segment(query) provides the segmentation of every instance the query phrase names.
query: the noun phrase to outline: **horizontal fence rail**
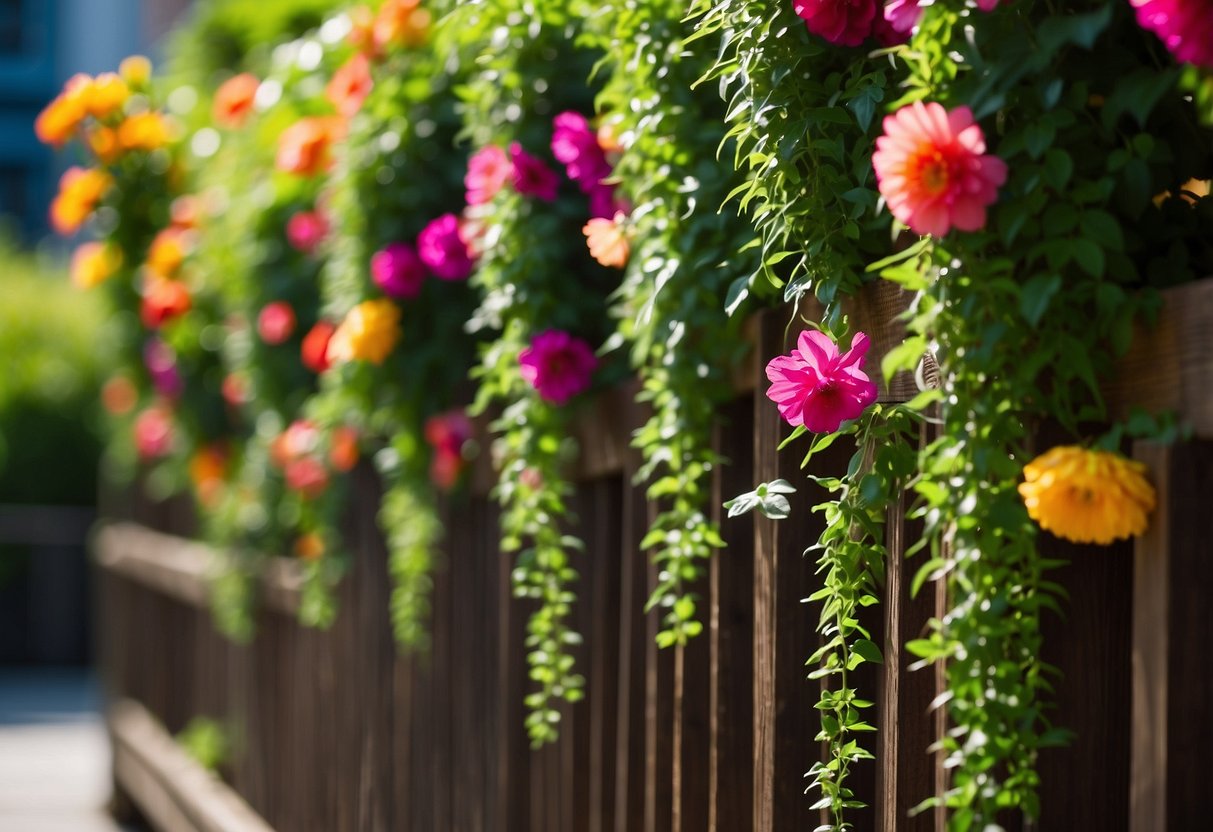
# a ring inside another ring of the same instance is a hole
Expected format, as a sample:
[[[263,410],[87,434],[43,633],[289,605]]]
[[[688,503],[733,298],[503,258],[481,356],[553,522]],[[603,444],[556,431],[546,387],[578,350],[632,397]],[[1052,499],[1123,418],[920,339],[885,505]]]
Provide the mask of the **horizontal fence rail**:
[[[511,559],[499,552],[496,507],[485,494],[489,471],[478,471],[472,492],[447,502],[444,565],[435,578],[431,652],[399,656],[389,633],[387,553],[373,518],[378,486],[373,473],[359,468],[345,532],[353,566],[339,589],[340,614],[329,632],[297,625],[298,574],[288,560],[268,572],[256,636],[249,646],[225,641],[210,624],[206,587],[215,554],[203,546],[128,523],[108,524],[95,537],[103,606],[103,663],[110,695],[138,702],[172,733],[198,715],[217,719],[233,733],[233,752],[221,774],[274,829],[549,832],[793,832],[824,822],[803,792],[804,774],[818,757],[817,683],[806,680],[805,661],[815,648],[817,610],[801,601],[815,589],[813,562],[802,555],[821,530],[821,518],[808,510],[822,496],[800,476],[795,455],[775,453],[787,429],[756,386],[766,359],[786,348],[787,318],[768,313],[756,321],[754,359],[738,379],[738,398],[720,410],[714,444],[727,463],[714,470],[713,505],[728,545],[713,561],[701,587],[706,632],[684,648],[656,649],[657,620],[642,609],[657,576],[638,546],[655,508],[633,482],[637,461],[626,443],[645,416],[626,390],[606,397],[580,431],[585,450],[573,506],[585,542],[574,622],[585,638],[576,658],[587,677],[586,700],[564,709],[560,742],[533,752],[524,732],[526,604],[510,597]],[[1070,745],[1041,752],[1042,815],[1033,829],[1162,832],[1204,828],[1212,781],[1205,759],[1213,744],[1213,678],[1203,646],[1213,640],[1212,563],[1203,551],[1213,535],[1213,514],[1203,506],[1213,485],[1213,281],[1170,292],[1157,330],[1141,336],[1107,396],[1118,413],[1135,401],[1180,408],[1195,437],[1171,449],[1140,445],[1133,453],[1148,464],[1161,499],[1149,535],[1110,547],[1078,547],[1041,534],[1042,555],[1068,561],[1052,575],[1069,592],[1065,618],[1047,617],[1044,660],[1060,669],[1050,721],[1076,732]],[[918,533],[901,506],[889,516],[887,581],[866,625],[884,649],[884,665],[863,664],[853,685],[875,704],[874,762],[861,764],[853,781],[869,809],[854,813],[855,829],[900,832],[944,829],[940,811],[910,812],[921,800],[946,788],[946,772],[927,748],[946,727],[932,704],[943,690],[939,668],[912,671],[903,644],[920,636],[947,600],[929,583],[915,598],[908,589],[918,562],[903,557]],[[799,485],[796,510],[787,520],[723,519],[722,501],[780,475]],[[852,314],[875,341],[871,367],[901,337],[894,321],[903,299],[886,287],[864,294]],[[838,442],[814,464],[821,474],[844,470],[851,453]],[[914,379],[899,378],[883,395],[893,401],[914,394]]]

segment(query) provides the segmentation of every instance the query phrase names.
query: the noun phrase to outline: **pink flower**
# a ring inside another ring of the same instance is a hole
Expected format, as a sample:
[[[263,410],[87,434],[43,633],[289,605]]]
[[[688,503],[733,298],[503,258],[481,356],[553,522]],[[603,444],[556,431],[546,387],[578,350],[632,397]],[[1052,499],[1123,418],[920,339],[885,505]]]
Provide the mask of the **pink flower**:
[[[471,272],[474,264],[472,255],[461,234],[458,218],[453,214],[445,214],[429,223],[418,237],[417,250],[421,261],[440,279],[453,281],[466,279]]]
[[[153,388],[162,396],[168,399],[174,399],[180,396],[184,389],[184,383],[176,361],[176,354],[172,347],[158,338],[153,338],[146,343],[144,349],[144,361]]]
[[[522,375],[527,382],[538,391],[541,398],[556,405],[562,405],[574,396],[588,389],[592,375],[597,366],[597,360],[589,344],[584,341],[562,330],[548,330],[534,336],[529,347],[523,350],[519,357]]]
[[[553,134],[551,146],[554,157],[566,166],[566,172],[569,178],[577,182],[582,190],[588,193],[611,173],[611,168],[599,143],[596,131],[591,128],[586,118],[579,113],[569,111],[559,114],[553,119]]]
[[[1129,0],[1136,11],[1139,25],[1158,36],[1177,60],[1213,70],[1213,0]]]
[[[290,338],[296,327],[297,322],[295,313],[290,304],[284,301],[275,301],[268,304],[261,309],[257,320],[257,332],[264,343],[271,345],[280,345]]]
[[[1007,165],[998,157],[986,154],[984,135],[966,106],[948,112],[938,103],[913,102],[884,119],[884,135],[877,139],[873,162],[879,189],[894,216],[918,234],[942,236],[952,228],[973,232],[986,225],[986,207],[998,199],[998,189],[1007,179]]]
[[[291,216],[286,227],[286,234],[288,241],[293,248],[307,255],[312,255],[329,232],[329,224],[324,215],[317,211],[300,211]]]
[[[172,413],[165,405],[157,404],[141,412],[133,425],[135,446],[140,457],[144,459],[151,459],[167,455],[171,451],[174,441],[174,427]]]
[[[862,363],[870,343],[868,336],[861,332],[855,333],[849,351],[840,355],[837,345],[824,333],[808,329],[800,334],[797,348],[788,355],[776,357],[767,364],[766,375],[772,383],[766,395],[777,404],[781,416],[792,426],[802,425],[810,431],[818,433],[833,433],[845,421],[857,418],[877,399],[877,387],[862,370]]]
[[[393,298],[414,298],[420,293],[426,274],[426,268],[418,254],[409,244],[394,241],[372,256],[370,267],[373,281],[384,293]]]
[[[836,45],[847,46],[858,46],[871,34],[877,11],[877,0],[794,0],[793,6],[796,14],[804,20],[809,31]]]
[[[589,191],[589,201],[590,217],[595,218],[612,218],[617,213],[628,213],[621,201],[616,198],[616,185],[599,184]]]
[[[980,10],[984,12],[990,12],[999,5],[1000,0],[977,0],[977,5]]]
[[[919,23],[923,14],[923,9],[918,0],[888,0],[883,7],[881,18],[894,32],[907,36]],[[875,31],[879,31],[881,28],[878,21]],[[992,0],[995,4],[997,0]]]
[[[513,168],[505,150],[500,147],[491,145],[483,148],[469,159],[468,170],[464,180],[467,191],[466,199],[469,205],[476,205],[486,203],[496,195],[510,178]]]
[[[542,161],[526,152],[519,143],[513,142],[509,149],[512,168],[514,189],[520,194],[537,197],[545,201],[554,201],[560,183],[557,174],[545,165]]]
[[[454,486],[466,464],[463,454],[463,447],[472,435],[471,423],[461,409],[455,409],[434,416],[427,420],[424,430],[425,439],[435,451],[431,461],[430,476],[433,483],[440,488],[446,490]]]

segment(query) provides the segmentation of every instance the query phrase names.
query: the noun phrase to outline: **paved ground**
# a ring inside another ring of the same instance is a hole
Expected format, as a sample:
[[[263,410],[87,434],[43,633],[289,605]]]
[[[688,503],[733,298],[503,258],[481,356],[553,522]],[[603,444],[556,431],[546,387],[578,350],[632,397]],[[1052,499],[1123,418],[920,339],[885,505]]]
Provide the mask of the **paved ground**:
[[[97,688],[88,673],[80,670],[12,670],[0,668],[0,832],[118,832],[122,831],[102,810],[109,793],[109,763],[107,741],[98,708]]]

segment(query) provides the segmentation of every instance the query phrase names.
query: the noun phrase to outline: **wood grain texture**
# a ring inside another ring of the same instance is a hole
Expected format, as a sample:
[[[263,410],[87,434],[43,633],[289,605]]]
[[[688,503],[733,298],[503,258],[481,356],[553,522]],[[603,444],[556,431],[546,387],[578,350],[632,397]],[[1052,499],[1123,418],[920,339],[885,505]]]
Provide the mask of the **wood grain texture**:
[[[157,828],[166,832],[273,832],[272,828],[233,791],[181,749],[145,707],[132,700],[122,700],[112,705],[107,715],[107,725],[114,745],[115,777],[127,795],[133,799],[143,813]]]

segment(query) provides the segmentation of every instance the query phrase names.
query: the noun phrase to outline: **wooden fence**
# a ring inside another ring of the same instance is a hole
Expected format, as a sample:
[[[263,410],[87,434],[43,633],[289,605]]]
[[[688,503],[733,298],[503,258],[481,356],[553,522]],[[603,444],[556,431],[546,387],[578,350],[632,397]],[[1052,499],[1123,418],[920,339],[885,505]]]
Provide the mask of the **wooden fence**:
[[[624,393],[605,397],[582,432],[584,452],[573,506],[585,541],[575,622],[585,639],[577,658],[588,679],[586,700],[565,710],[560,743],[532,752],[524,732],[526,604],[510,598],[510,559],[498,551],[496,509],[479,488],[447,505],[446,562],[434,585],[433,650],[422,658],[398,655],[389,631],[386,550],[374,522],[374,477],[361,471],[347,533],[355,564],[340,590],[341,613],[330,632],[311,631],[296,624],[297,580],[287,560],[269,575],[255,642],[239,647],[215,634],[205,600],[209,550],[128,522],[108,525],[99,532],[104,670],[110,696],[142,705],[173,732],[199,714],[223,721],[237,741],[224,777],[253,810],[279,832],[394,830],[402,832],[798,832],[818,825],[802,775],[818,757],[815,683],[806,680],[805,660],[815,646],[816,609],[801,602],[814,588],[813,563],[801,551],[818,537],[820,518],[806,509],[819,496],[798,474],[795,454],[775,454],[785,426],[753,383],[766,358],[784,348],[786,317],[761,317],[746,391],[721,411],[715,442],[728,463],[715,471],[713,505],[778,475],[800,484],[797,512],[782,522],[746,517],[722,522],[728,547],[715,558],[699,592],[708,628],[685,649],[657,650],[655,617],[642,613],[655,574],[637,545],[654,510],[632,480],[637,461],[626,443],[642,416]],[[1136,401],[1179,409],[1195,429],[1194,440],[1173,448],[1138,447],[1159,491],[1160,505],[1147,537],[1110,547],[1077,547],[1041,536],[1046,555],[1070,561],[1055,577],[1069,592],[1065,619],[1048,619],[1044,659],[1061,669],[1052,720],[1077,732],[1070,746],[1041,752],[1043,814],[1034,829],[1175,832],[1206,828],[1213,791],[1213,674],[1207,655],[1213,640],[1213,560],[1207,551],[1213,531],[1213,325],[1213,281],[1180,288],[1169,296],[1158,330],[1140,337],[1109,397],[1118,409]],[[920,635],[944,601],[931,586],[912,598],[907,587],[917,563],[901,557],[914,532],[893,512],[884,603],[869,610],[886,664],[864,666],[856,685],[877,703],[876,761],[858,768],[858,793],[871,808],[854,814],[855,829],[900,832],[943,829],[939,813],[909,810],[944,784],[946,774],[928,748],[943,726],[930,705],[942,688],[938,670],[909,671],[903,643]],[[899,298],[883,290],[858,305],[859,326],[876,335],[872,368],[899,336],[890,320]],[[839,447],[820,460],[822,471],[845,466],[849,453]],[[119,758],[118,784],[128,791],[126,768]],[[899,382],[885,396],[906,394]]]

